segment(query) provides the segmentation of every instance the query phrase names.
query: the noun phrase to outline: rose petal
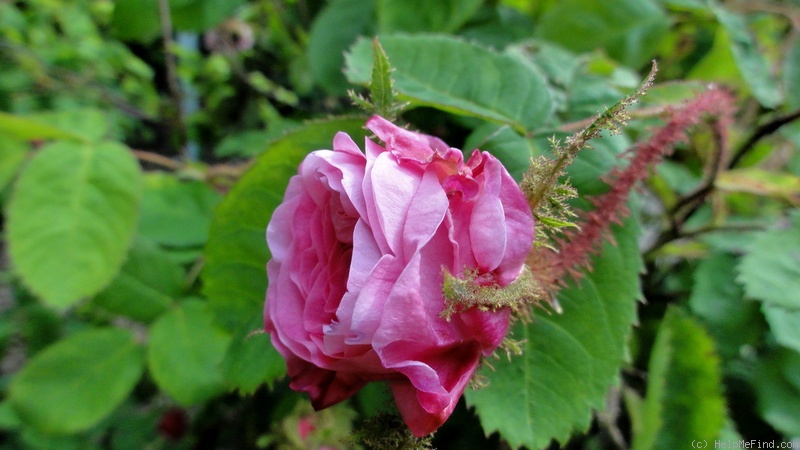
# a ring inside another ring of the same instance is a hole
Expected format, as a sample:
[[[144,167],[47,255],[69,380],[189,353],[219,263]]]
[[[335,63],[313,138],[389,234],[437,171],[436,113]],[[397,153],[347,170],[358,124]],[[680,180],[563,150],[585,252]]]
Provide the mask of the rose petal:
[[[410,169],[398,166],[396,161],[384,152],[375,160],[372,169],[368,175],[372,182],[372,197],[374,201],[377,223],[392,253],[399,256],[403,248],[402,243],[404,236],[403,227],[412,198],[420,183],[420,175]],[[373,227],[377,224],[372,222]],[[374,227],[373,231],[378,231]]]
[[[386,149],[397,158],[399,162],[409,161],[424,165],[430,163],[436,154],[443,155],[449,148],[444,142],[431,136],[413,132],[399,127],[379,116],[374,116],[367,121],[366,126],[378,136],[386,145]]]
[[[403,252],[404,259],[408,259],[431,239],[435,232],[440,228],[448,209],[449,203],[446,195],[442,189],[437,176],[434,170],[427,170],[424,174],[412,199],[405,217],[403,228],[404,247]]]
[[[451,414],[479,363],[480,355],[476,345],[456,345],[432,355],[421,356],[424,363],[413,364],[401,369],[409,378],[409,382],[393,382],[389,383],[395,397],[396,403],[404,421],[415,436],[422,437],[438,429]]]
[[[484,187],[473,208],[469,227],[470,243],[479,268],[484,272],[491,272],[501,264],[506,250],[505,216],[502,203],[499,198],[501,184],[500,171],[504,170],[497,160],[493,158],[487,160],[482,176]]]

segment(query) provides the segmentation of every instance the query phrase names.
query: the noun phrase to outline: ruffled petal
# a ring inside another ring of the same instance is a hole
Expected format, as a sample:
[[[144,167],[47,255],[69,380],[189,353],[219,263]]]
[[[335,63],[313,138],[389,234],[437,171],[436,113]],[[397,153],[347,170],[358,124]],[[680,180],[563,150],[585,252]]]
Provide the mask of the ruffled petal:
[[[317,410],[326,408],[349,398],[361,389],[367,382],[356,374],[349,372],[333,371],[320,368],[301,359],[290,356],[287,360],[287,372],[291,379],[290,386],[294,390],[308,393],[313,407]]]
[[[503,205],[499,197],[501,185],[500,173],[504,170],[497,159],[488,159],[481,176],[483,183],[483,189],[473,208],[469,223],[469,231],[471,247],[479,268],[483,272],[491,272],[501,264],[505,254],[507,245],[506,224]]]
[[[374,132],[386,145],[386,150],[396,157],[399,162],[411,161],[423,165],[430,163],[436,155],[442,156],[449,148],[444,142],[437,138],[419,133],[412,132],[397,126],[379,116],[374,116],[366,122],[367,128]]]
[[[384,153],[376,159],[369,175],[372,182],[372,196],[374,200],[377,223],[372,223],[373,231],[382,235],[386,240],[393,254],[400,255],[402,251],[402,244],[404,237],[404,226],[411,201],[421,181],[421,175],[410,169],[399,167],[390,155]]]
[[[399,370],[408,376],[409,381],[394,381],[389,384],[393,392],[399,410],[404,421],[415,436],[421,437],[432,433],[444,423],[453,411],[476,369],[480,360],[480,353],[476,344],[460,344],[425,355],[418,355],[420,361]]]

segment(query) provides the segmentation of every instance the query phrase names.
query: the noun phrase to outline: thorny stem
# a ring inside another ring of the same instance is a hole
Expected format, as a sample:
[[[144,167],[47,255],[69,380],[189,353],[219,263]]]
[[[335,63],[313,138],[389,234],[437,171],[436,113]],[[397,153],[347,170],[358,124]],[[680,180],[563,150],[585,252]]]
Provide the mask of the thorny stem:
[[[647,108],[643,108],[631,111],[628,113],[631,118],[646,118],[658,116],[669,110],[669,106],[663,105],[661,106],[656,106]],[[575,132],[580,130],[591,124],[597,118],[590,118],[564,124],[559,127],[558,131],[569,133]]]
[[[702,122],[707,115],[714,116],[719,158],[723,157],[726,144],[726,131],[733,114],[733,100],[730,94],[718,89],[712,89],[701,94],[693,100],[672,111],[666,124],[647,141],[637,145],[630,154],[629,164],[623,169],[614,169],[607,178],[611,188],[609,192],[593,199],[595,208],[586,214],[579,231],[569,230],[561,241],[560,250],[546,255],[550,261],[546,261],[550,269],[550,276],[555,280],[563,280],[565,275],[569,274],[576,278],[582,274],[579,270],[589,263],[589,256],[597,251],[597,243],[607,236],[612,223],[617,222],[628,212],[625,206],[630,192],[635,184],[647,177],[650,169],[669,153],[675,144],[687,140],[686,130]],[[664,240],[677,230],[671,229],[660,238]],[[712,171],[708,178],[713,182],[715,176]]]
[[[535,214],[539,209],[540,204],[551,187],[557,184],[559,177],[563,174],[564,170],[574,159],[580,150],[586,147],[591,139],[597,138],[603,130],[608,130],[613,133],[618,133],[620,128],[630,117],[626,109],[648,90],[653,84],[658,68],[655,59],[650,72],[638,90],[621,101],[590,120],[589,124],[576,134],[568,138],[564,147],[556,146],[555,150],[558,157],[547,173],[537,181],[537,185],[534,191],[527,197],[532,210]]]

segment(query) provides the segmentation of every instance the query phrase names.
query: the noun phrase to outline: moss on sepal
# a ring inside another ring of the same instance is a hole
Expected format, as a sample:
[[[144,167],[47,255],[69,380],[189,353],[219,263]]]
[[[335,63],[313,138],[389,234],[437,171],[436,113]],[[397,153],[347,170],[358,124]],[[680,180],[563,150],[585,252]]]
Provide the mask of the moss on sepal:
[[[494,311],[505,308],[510,308],[513,312],[525,315],[527,310],[526,306],[541,300],[547,298],[546,292],[541,289],[527,266],[523,266],[523,270],[514,282],[504,287],[498,285],[494,283],[486,283],[476,269],[467,269],[463,274],[455,276],[446,271],[444,273],[443,292],[445,300],[445,307],[439,315],[449,321],[454,314],[473,308],[477,308],[483,311]]]
[[[397,414],[384,413],[366,420],[361,426],[356,435],[357,441],[367,449],[382,450],[432,450],[432,435],[420,438],[415,437]]]

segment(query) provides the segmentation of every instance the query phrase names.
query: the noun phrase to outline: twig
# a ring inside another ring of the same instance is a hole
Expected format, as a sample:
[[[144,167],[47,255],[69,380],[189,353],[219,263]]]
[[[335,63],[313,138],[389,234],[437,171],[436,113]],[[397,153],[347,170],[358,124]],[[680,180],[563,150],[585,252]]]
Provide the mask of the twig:
[[[706,226],[691,230],[683,231],[681,238],[689,238],[715,232],[727,232],[758,231],[764,229],[763,225],[751,224],[727,224],[729,225],[710,226]]]
[[[177,129],[179,141],[179,147],[183,153],[188,134],[185,128],[185,124],[183,106],[183,97],[177,74],[177,61],[173,48],[175,45],[172,34],[173,30],[168,0],[159,0],[159,10],[164,51],[165,55],[165,64],[168,88],[173,99],[176,115],[174,124]]]
[[[183,168],[184,164],[171,158],[159,154],[141,150],[131,149],[132,152],[136,158],[142,161],[157,165],[172,170],[179,170]]]
[[[760,140],[774,133],[784,126],[800,118],[800,108],[784,116],[780,116],[773,120],[758,127],[750,137],[741,145],[732,158],[728,166],[731,168],[735,167],[749,151],[753,149]]]
[[[731,3],[728,6],[734,11],[742,13],[750,13],[765,12],[786,17],[792,24],[793,28],[800,28],[800,12],[797,8],[793,6],[771,1],[757,1],[749,0],[747,1],[739,1]]]
[[[210,166],[207,172],[207,178],[223,177],[236,179],[240,177],[245,171],[251,167],[254,161],[250,161],[240,164],[221,164]]]
[[[27,57],[32,59],[43,68],[43,75],[48,83],[54,83],[61,87],[62,91],[83,92],[85,87],[97,89],[100,100],[111,104],[130,116],[151,124],[159,123],[158,118],[151,115],[125,100],[120,94],[107,87],[76,72],[61,67],[57,67],[42,58],[30,49],[0,38],[0,54],[5,47],[12,58],[17,54],[23,54]],[[44,86],[44,82],[36,81],[39,86],[55,90],[53,86]]]

